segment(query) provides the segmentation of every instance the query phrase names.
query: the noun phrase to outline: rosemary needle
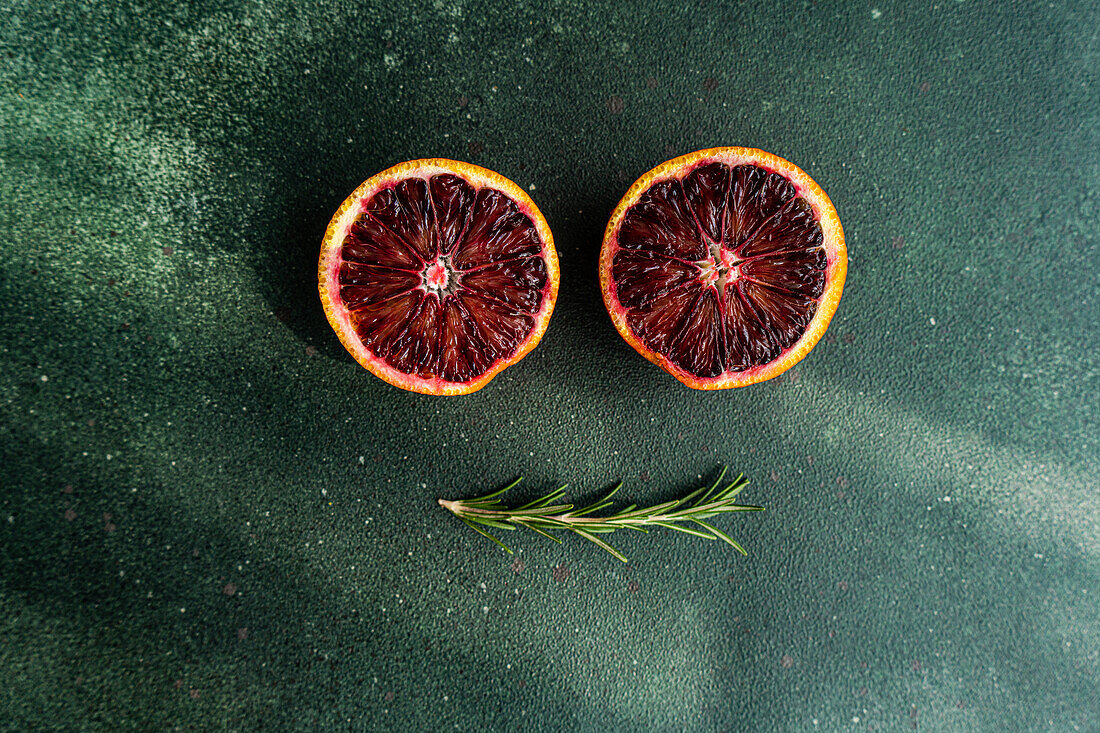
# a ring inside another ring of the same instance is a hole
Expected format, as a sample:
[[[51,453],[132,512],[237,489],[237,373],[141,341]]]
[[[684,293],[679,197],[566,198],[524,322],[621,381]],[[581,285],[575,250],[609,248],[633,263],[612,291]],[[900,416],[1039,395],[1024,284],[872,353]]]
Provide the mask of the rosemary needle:
[[[628,562],[625,556],[598,536],[623,528],[646,532],[651,528],[661,527],[712,540],[717,539],[726,542],[743,554],[748,554],[737,542],[706,520],[722,514],[743,511],[761,511],[764,507],[736,504],[737,495],[749,484],[742,474],[724,488],[718,489],[727,472],[724,467],[710,487],[702,487],[682,498],[643,508],[632,505],[615,513],[604,516],[591,516],[613,504],[610,500],[621,487],[621,482],[600,500],[579,509],[568,503],[559,503],[566,487],[559,488],[542,497],[517,508],[500,506],[501,496],[519,483],[519,479],[502,489],[475,499],[451,501],[440,499],[439,504],[451,512],[471,528],[489,539],[511,554],[512,550],[485,528],[514,530],[518,527],[525,527],[557,542],[562,542],[550,530],[570,531],[597,545],[623,562]]]

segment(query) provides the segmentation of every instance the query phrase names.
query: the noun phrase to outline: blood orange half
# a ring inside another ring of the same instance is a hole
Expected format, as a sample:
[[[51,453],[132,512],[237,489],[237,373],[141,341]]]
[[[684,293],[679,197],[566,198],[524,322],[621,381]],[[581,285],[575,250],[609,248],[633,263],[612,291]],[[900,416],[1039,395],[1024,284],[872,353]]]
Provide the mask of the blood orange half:
[[[320,297],[327,317],[343,344],[360,364],[390,384],[416,392],[447,395],[467,394],[483,387],[499,372],[523,358],[541,339],[554,308],[559,278],[558,261],[550,230],[540,211],[520,187],[499,174],[471,164],[441,159],[424,159],[399,164],[367,180],[347,198],[329,223],[321,250],[318,271]]]
[[[667,161],[636,181],[614,211],[606,229],[600,257],[600,275],[605,305],[619,333],[641,354],[693,389],[718,389],[745,386],[777,376],[803,358],[823,335],[839,302],[848,265],[842,226],[830,199],[809,176],[792,163],[757,149],[729,147],[703,150]]]

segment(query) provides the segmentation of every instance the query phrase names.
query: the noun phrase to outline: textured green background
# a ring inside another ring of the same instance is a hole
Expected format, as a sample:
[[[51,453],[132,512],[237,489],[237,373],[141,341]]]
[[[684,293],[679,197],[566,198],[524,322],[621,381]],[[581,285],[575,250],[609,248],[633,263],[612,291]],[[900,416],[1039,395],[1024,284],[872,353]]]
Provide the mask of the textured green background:
[[[0,727],[7,729],[871,730],[1100,731],[1100,454],[1097,429],[1100,134],[1100,7],[1092,2],[886,2],[751,4],[437,2],[323,6],[291,3],[27,3],[0,4]],[[845,224],[851,257],[847,289],[827,338],[794,371],[763,385],[722,393],[693,393],[638,356],[615,333],[600,303],[595,266],[605,218],[633,178],[674,154],[725,144],[758,146],[797,162],[829,192]],[[441,399],[400,392],[357,367],[328,328],[315,294],[315,257],[329,215],[361,180],[398,161],[428,155],[470,160],[502,172],[527,189],[549,219],[563,260],[560,302],[540,348],[473,397]],[[667,500],[726,463],[752,478],[744,498],[770,510],[721,522],[751,553],[666,532],[615,538],[633,562],[626,567],[575,537],[561,546],[516,532],[510,558],[441,511],[435,498],[469,496],[525,474],[519,499],[568,479],[582,499],[622,477],[626,502]]]

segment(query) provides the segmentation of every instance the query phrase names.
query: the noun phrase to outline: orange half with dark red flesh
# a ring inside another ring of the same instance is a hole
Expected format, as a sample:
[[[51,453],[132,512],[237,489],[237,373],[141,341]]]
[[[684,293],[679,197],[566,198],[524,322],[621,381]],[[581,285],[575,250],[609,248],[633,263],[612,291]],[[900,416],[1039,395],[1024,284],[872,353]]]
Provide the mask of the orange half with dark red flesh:
[[[841,225],[835,207],[821,188],[797,166],[772,154],[750,148],[728,147],[703,150],[671,160],[646,173],[632,185],[613,213],[605,231],[600,260],[600,279],[606,308],[620,334],[638,352],[690,387],[707,390],[746,386],[775,377],[801,360],[822,337],[839,303],[847,270],[847,254]]]
[[[344,346],[363,367],[396,387],[427,394],[456,395],[474,392],[536,347],[546,329],[556,301],[559,278],[558,260],[549,226],[534,202],[518,185],[501,175],[475,165],[443,159],[423,159],[399,164],[367,180],[346,199],[330,222],[320,252],[317,282],[325,314]]]

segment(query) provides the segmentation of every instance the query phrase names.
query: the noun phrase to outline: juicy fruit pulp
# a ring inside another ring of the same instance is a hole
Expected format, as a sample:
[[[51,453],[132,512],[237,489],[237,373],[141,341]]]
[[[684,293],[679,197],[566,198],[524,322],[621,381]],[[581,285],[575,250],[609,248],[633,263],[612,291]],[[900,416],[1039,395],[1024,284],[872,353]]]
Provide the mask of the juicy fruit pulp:
[[[341,295],[363,344],[402,371],[426,378],[440,376],[447,381],[462,382],[484,373],[495,360],[512,355],[533,328],[547,280],[546,266],[540,256],[542,245],[533,222],[500,192],[486,188],[477,191],[455,175],[441,174],[428,179],[407,179],[366,201],[345,242],[340,273]]]
[[[557,264],[548,228],[531,201],[508,180],[473,166],[451,163],[459,170],[440,169],[445,161],[418,161],[429,165],[393,178],[353,203],[342,239],[328,259],[322,251],[321,274],[322,300],[327,292],[342,310],[332,322],[351,352],[367,367],[396,386],[432,393],[464,393],[479,388],[500,369],[517,360],[539,339],[552,309],[557,283]],[[475,179],[479,172],[498,178],[485,186]],[[504,182],[516,190],[506,193],[493,185]]]
[[[830,266],[828,243],[835,259],[844,258],[843,243],[828,242],[813,204],[788,177],[754,161],[714,160],[696,153],[702,159],[674,169],[671,176],[654,176],[615,222],[610,225],[602,264],[607,305],[626,339],[690,386],[705,388],[735,386],[775,376],[798,359],[773,370],[772,365],[805,338],[825,296]],[[831,309],[820,324],[821,332],[832,314]],[[839,289],[829,304],[834,308]]]

